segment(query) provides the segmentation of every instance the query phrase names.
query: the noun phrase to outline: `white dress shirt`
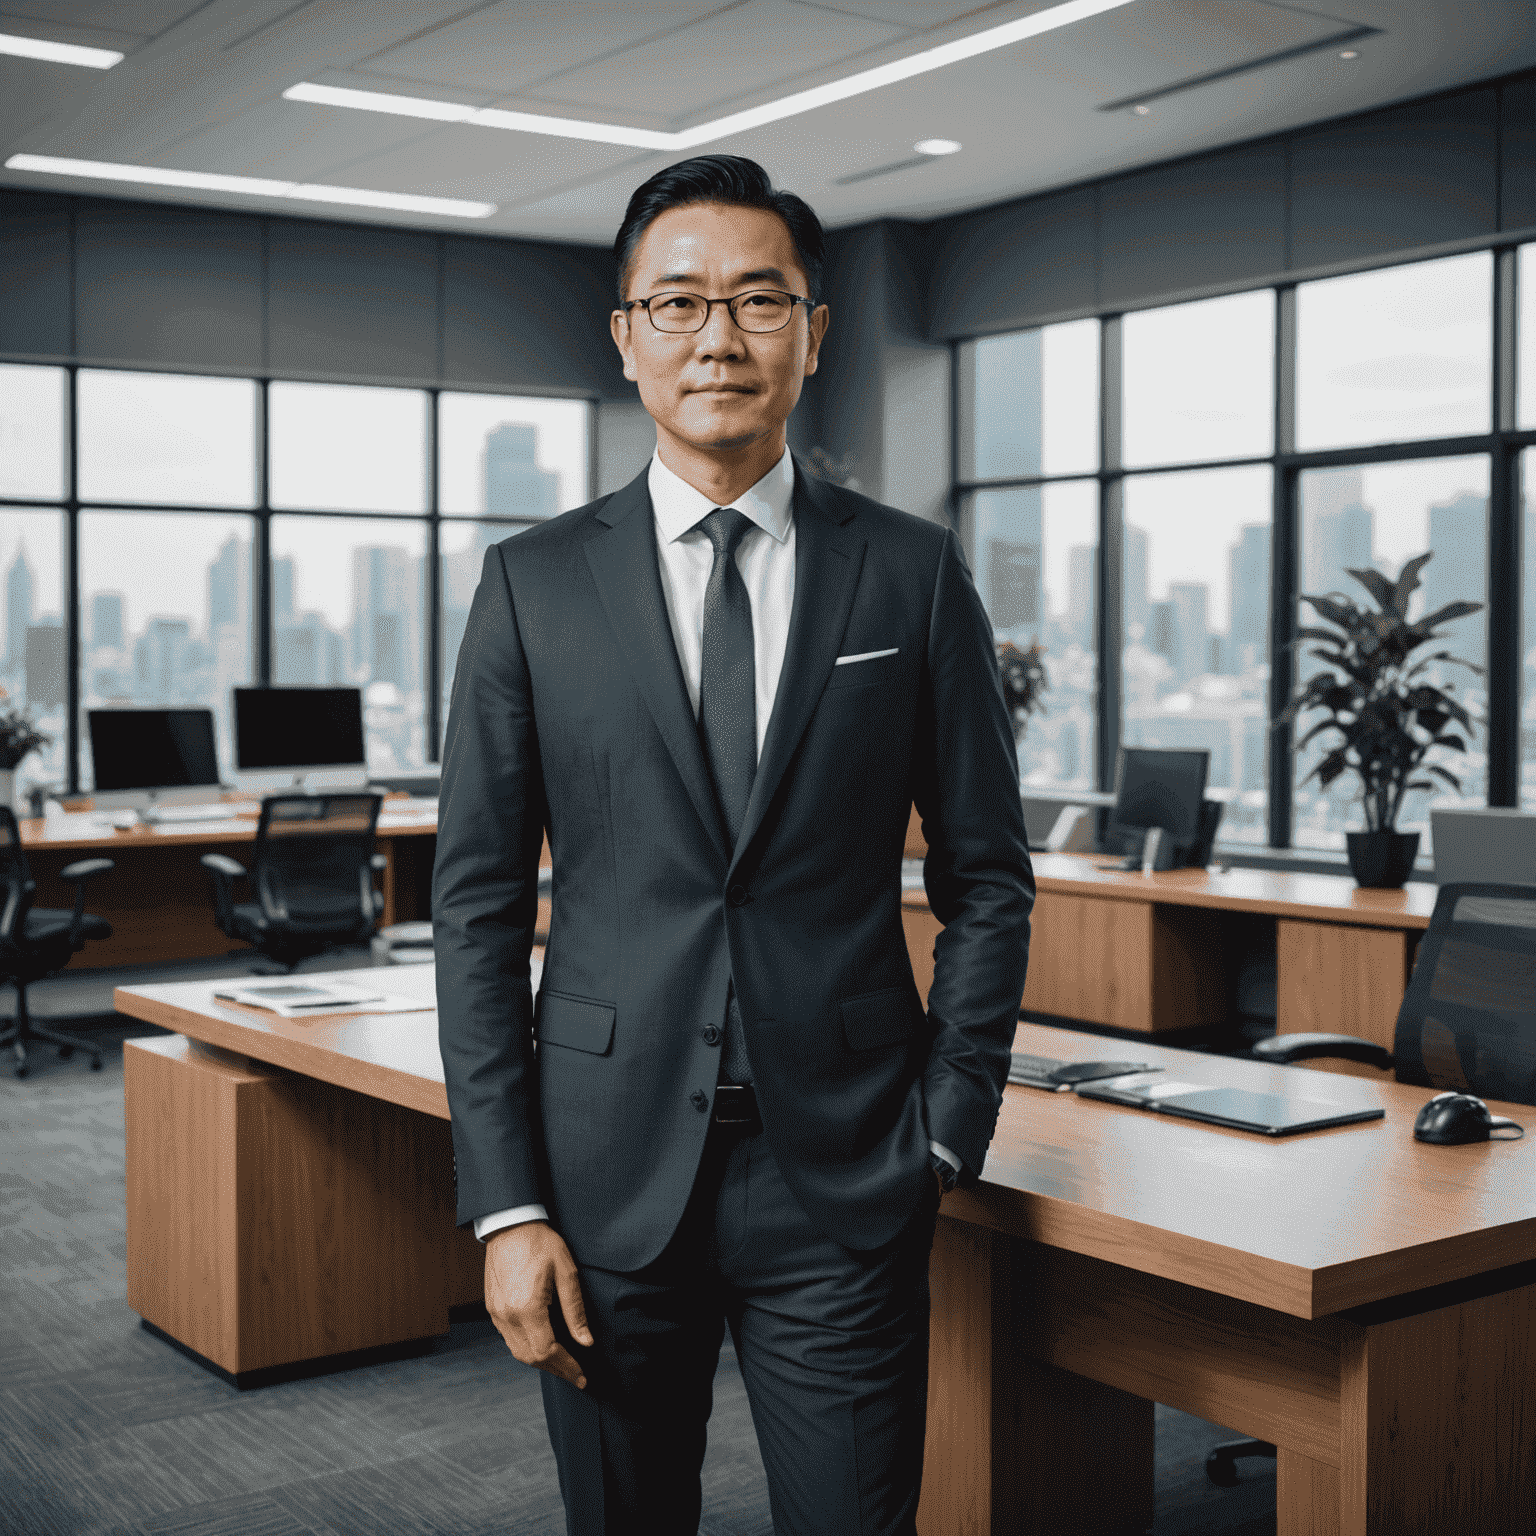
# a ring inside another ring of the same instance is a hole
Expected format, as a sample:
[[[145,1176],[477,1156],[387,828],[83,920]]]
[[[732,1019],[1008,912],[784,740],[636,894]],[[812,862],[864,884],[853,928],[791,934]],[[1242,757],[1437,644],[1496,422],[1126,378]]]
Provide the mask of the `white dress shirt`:
[[[788,448],[770,471],[731,504],[753,523],[736,546],[735,559],[748,594],[753,622],[757,749],[760,757],[785,655],[795,587],[794,464]],[[705,591],[713,564],[713,547],[699,523],[719,506],[664,465],[654,454],[648,471],[648,486],[654,515],[660,579],[674,641],[692,710],[698,717],[702,658],[702,638]],[[476,1218],[474,1232],[482,1241],[497,1229],[531,1220],[548,1220],[544,1206],[531,1204]],[[959,1158],[934,1142],[932,1150],[958,1170]]]

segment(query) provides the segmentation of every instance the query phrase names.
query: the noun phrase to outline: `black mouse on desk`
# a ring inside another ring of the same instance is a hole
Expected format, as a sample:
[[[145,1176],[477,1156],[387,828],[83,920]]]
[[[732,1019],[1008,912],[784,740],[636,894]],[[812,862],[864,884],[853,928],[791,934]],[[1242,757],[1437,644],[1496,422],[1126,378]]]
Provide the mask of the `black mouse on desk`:
[[[1508,1136],[1492,1137],[1493,1130],[1513,1129],[1518,1136],[1523,1136],[1523,1128],[1510,1120],[1492,1115],[1483,1101],[1470,1094],[1445,1091],[1435,1096],[1422,1107],[1415,1120],[1414,1139],[1436,1145],[1457,1145],[1497,1139],[1516,1139]]]

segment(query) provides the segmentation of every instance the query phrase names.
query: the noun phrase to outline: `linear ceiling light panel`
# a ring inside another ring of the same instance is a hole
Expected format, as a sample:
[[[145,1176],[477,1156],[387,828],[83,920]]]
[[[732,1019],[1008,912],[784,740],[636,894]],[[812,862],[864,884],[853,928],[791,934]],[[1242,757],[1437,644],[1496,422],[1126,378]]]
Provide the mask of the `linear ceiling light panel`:
[[[109,69],[122,61],[124,55],[119,51],[49,41],[0,33],[0,54],[4,54],[95,69]]]
[[[488,108],[385,93],[301,83],[283,92],[285,99],[515,131],[595,141],[663,151],[686,150],[893,84],[1002,48],[1129,4],[1133,0],[1069,0],[1063,4],[868,70],[676,132]]]
[[[487,218],[497,210],[495,203],[248,177],[17,153],[4,162],[8,169],[132,183],[280,198],[468,218]]]

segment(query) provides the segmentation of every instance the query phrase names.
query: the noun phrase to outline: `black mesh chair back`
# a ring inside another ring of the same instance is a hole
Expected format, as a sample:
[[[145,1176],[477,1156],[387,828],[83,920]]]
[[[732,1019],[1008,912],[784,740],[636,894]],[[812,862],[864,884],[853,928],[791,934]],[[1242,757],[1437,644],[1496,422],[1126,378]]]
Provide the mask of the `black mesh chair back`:
[[[35,890],[23,849],[19,827],[13,811],[8,806],[0,805],[0,894],[0,945],[13,946],[19,942],[24,932],[26,914],[31,905]]]
[[[372,933],[376,917],[371,866],[376,824],[383,798],[375,794],[277,795],[264,800],[254,850],[252,880],[256,896],[267,922],[295,934],[366,937]]]
[[[1536,887],[1467,883],[1442,885],[1397,1021],[1393,1052],[1399,1081],[1524,1104],[1536,1104]]]

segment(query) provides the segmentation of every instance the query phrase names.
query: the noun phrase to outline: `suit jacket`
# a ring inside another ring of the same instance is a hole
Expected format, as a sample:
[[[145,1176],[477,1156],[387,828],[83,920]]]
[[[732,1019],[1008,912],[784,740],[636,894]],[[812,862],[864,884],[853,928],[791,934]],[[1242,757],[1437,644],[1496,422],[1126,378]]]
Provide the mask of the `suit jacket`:
[[[740,838],[729,847],[664,607],[647,478],[489,549],[458,657],[443,766],[433,901],[441,1048],[451,1107],[460,1223],[499,1209],[542,1201],[580,1263],[629,1272],[653,1260],[676,1229],[700,1162],[719,1065],[728,983],[734,977],[764,1130],[786,1180],[816,1226],[851,1248],[875,1248],[898,1234],[928,1187],[930,1137],[956,1152],[974,1177],[994,1129],[1025,977],[1033,888],[1014,752],[989,625],[953,532],[809,477],[796,465],[796,588],[782,672]],[[942,930],[926,1014],[913,981],[898,904],[908,807],[916,803],[929,844],[924,880]],[[552,918],[537,1006],[529,983],[538,858],[546,828],[553,861]],[[836,657],[889,650],[895,654],[838,667]]]

